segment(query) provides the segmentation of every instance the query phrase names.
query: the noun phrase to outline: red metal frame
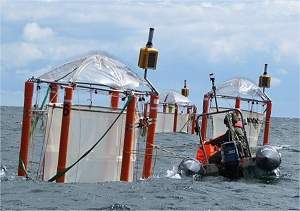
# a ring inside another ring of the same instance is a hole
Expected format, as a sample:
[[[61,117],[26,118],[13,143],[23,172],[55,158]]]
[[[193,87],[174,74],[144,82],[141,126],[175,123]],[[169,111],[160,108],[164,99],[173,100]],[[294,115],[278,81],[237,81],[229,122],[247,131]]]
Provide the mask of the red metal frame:
[[[60,140],[59,153],[57,170],[57,174],[61,173],[62,172],[66,169],[67,155],[68,149],[69,133],[69,129],[71,117],[72,100],[73,92],[73,88],[71,87],[65,87],[65,92],[63,108],[62,117],[61,129]],[[56,182],[60,183],[64,183],[65,179],[65,175],[62,175],[56,179]]]
[[[31,122],[32,118],[32,102],[34,86],[34,82],[30,81],[25,81],[24,100],[23,116],[22,127],[21,142],[19,158],[18,172],[18,176],[26,176],[27,167],[28,161],[28,155],[30,139]],[[24,167],[22,164],[23,161]]]
[[[121,171],[120,180],[123,181],[129,181],[131,162],[131,155],[134,135],[135,123],[135,116],[136,100],[136,96],[132,95],[134,96],[130,96],[131,98],[127,108],[125,132],[123,149],[123,153]]]
[[[152,165],[153,147],[155,134],[156,124],[157,115],[159,96],[157,95],[151,95],[150,102],[150,111],[149,118],[151,119],[151,123],[148,128],[147,138],[146,145],[144,161],[143,169],[142,178],[147,178],[151,176],[152,174]]]

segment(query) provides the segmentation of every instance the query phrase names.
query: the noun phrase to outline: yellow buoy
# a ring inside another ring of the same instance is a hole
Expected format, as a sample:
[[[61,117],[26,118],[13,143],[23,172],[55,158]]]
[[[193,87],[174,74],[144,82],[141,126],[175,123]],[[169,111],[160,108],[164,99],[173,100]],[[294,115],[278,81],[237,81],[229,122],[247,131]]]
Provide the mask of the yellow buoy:
[[[267,64],[265,64],[265,67],[263,75],[262,74],[259,78],[259,87],[263,88],[263,90],[266,88],[270,88],[271,82],[271,75],[270,77],[267,73]]]
[[[139,56],[138,65],[140,68],[147,69],[156,69],[156,67],[158,56],[158,50],[154,48],[153,47],[152,40],[153,38],[154,28],[150,28],[148,40],[146,47],[140,48],[140,52]]]

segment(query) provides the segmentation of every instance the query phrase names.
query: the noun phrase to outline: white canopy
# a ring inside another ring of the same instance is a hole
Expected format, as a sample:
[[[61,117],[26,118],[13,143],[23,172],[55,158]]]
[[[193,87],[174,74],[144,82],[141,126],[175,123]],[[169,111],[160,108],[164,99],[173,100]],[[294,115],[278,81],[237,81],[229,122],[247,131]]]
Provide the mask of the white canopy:
[[[177,104],[186,105],[190,104],[190,100],[188,98],[173,90],[169,90],[171,91],[168,91],[160,93],[160,103]]]
[[[221,95],[237,97],[244,97],[252,99],[266,100],[268,99],[267,95],[263,93],[259,87],[256,84],[249,80],[244,78],[235,78],[224,82],[217,88],[216,93],[217,95]]]
[[[38,77],[39,80],[50,82],[69,83],[82,84],[86,84],[96,86],[105,86],[113,89],[124,90],[141,88],[141,86],[147,86],[146,82],[136,74],[129,69],[126,65],[116,60],[102,54],[98,53],[94,53],[64,64]]]

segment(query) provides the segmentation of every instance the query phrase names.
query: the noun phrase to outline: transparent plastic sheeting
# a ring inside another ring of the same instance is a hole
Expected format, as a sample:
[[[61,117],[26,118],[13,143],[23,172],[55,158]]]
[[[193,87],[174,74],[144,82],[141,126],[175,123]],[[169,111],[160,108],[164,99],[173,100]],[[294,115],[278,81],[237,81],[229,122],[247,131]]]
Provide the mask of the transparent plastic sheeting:
[[[242,111],[243,117],[246,123],[245,128],[250,149],[253,151],[257,148],[258,144],[258,138],[260,133],[264,115],[260,113],[247,111]],[[222,113],[218,114],[209,116],[208,127],[208,137],[211,138],[215,138],[223,134],[227,131],[227,128],[224,123],[224,120],[226,113]],[[211,112],[216,112],[216,108],[211,108]]]
[[[237,96],[242,97],[253,99],[262,100],[267,100],[268,98],[255,83],[252,82],[247,79],[241,78],[235,78],[224,82],[220,85],[218,87],[216,91],[217,95],[221,95],[237,97]]]
[[[174,113],[166,113],[158,112],[157,116],[156,129],[156,133],[162,133],[173,132],[174,117]]]
[[[136,74],[129,69],[126,65],[114,59],[108,57],[99,53],[95,53],[84,57],[70,62],[57,67],[50,71],[37,78],[49,82],[74,83],[82,83],[95,84],[101,86],[108,86],[115,89],[124,90],[131,89],[144,88],[147,86],[145,81]]]
[[[126,113],[123,113],[110,131],[99,144],[95,147],[93,151],[89,154],[74,167],[66,173],[65,183],[78,182],[90,183],[108,181],[119,181],[122,161],[123,146],[124,138]],[[117,116],[119,111],[114,111],[109,108],[101,108],[82,106],[73,106],[71,114],[70,135],[68,144],[67,163],[67,167],[74,163],[76,161],[88,150],[95,144],[97,140],[101,137]],[[48,111],[48,115],[46,131],[44,143],[45,154],[44,155],[43,179],[46,181],[56,174],[58,159],[61,126],[62,112],[62,107],[56,105],[55,107],[50,105]],[[130,177],[131,182],[133,178],[133,171],[135,163],[135,155],[132,154]],[[133,147],[134,151],[136,148],[136,135],[135,135]],[[138,134],[137,130],[134,134]]]
[[[173,132],[174,118],[174,113],[166,113],[158,112],[156,126],[156,133],[168,133]],[[187,130],[191,131],[190,130],[191,126],[189,119],[189,114],[183,114],[179,113],[177,117],[177,123],[176,132],[188,132]]]
[[[160,93],[160,103],[177,104],[182,105],[186,105],[190,104],[190,100],[186,97],[182,95],[181,94],[171,90],[171,91],[164,92]]]

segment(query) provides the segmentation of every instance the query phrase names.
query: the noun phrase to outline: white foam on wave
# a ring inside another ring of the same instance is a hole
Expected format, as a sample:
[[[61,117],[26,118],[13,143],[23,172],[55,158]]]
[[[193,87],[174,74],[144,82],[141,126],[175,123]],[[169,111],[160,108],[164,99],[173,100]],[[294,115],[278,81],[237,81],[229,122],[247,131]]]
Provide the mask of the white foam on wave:
[[[291,145],[280,145],[276,146],[272,146],[277,150],[280,150],[290,148]]]
[[[177,169],[178,170],[176,166],[173,166],[172,170],[167,170],[166,175],[166,177],[174,179],[181,179],[181,176],[177,173]]]

